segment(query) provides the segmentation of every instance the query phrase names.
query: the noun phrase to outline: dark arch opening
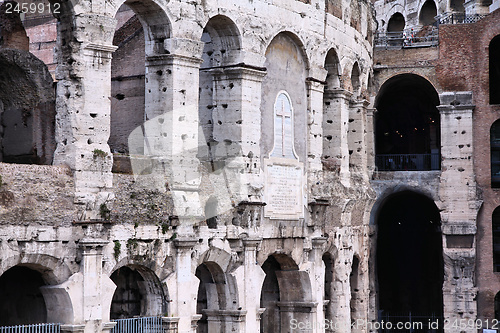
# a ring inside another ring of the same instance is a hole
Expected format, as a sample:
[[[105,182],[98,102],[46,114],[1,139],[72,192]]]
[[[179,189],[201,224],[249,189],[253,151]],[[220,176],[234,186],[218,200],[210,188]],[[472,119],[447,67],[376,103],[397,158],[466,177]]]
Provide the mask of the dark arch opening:
[[[324,313],[325,319],[329,321],[333,320],[334,316],[333,309],[334,308],[332,303],[335,301],[333,297],[334,293],[334,264],[332,255],[329,253],[325,253],[322,257],[323,262],[325,266],[324,287],[324,300],[326,304],[324,306]]]
[[[436,20],[435,18],[437,15],[437,8],[435,2],[432,0],[427,0],[423,5],[420,12],[419,19],[420,24],[426,26],[424,25],[429,25],[433,24]]]
[[[113,296],[111,307],[111,312],[110,319],[121,319],[130,318],[141,315],[144,301],[144,296],[139,285],[145,279],[138,272],[128,267],[124,266],[114,272],[111,276],[111,280],[115,283],[117,287]]]
[[[168,312],[166,300],[168,295],[155,273],[146,267],[135,265],[123,266],[113,272],[110,278],[117,285],[111,304],[110,319],[120,319],[131,318],[135,316],[153,316],[164,315]]]
[[[21,325],[28,324],[45,323],[47,319],[47,309],[40,287],[46,285],[41,273],[26,267],[20,266],[16,266],[6,271],[0,278],[0,326]]]
[[[489,46],[489,78],[490,100],[490,104],[500,104],[500,34],[492,39]]]
[[[274,332],[278,333],[281,331],[280,326],[280,320],[279,309],[276,304],[280,301],[280,291],[278,281],[276,274],[277,271],[281,270],[281,267],[277,260],[272,255],[263,263],[262,268],[266,275],[263,284],[261,294],[260,307],[266,309],[261,318],[260,327],[261,325],[260,332]]]
[[[378,226],[376,246],[377,251],[376,255],[379,307],[384,315],[405,314],[417,314],[425,317],[425,322],[433,316],[441,317],[443,313],[443,301],[442,290],[444,274],[442,247],[442,237],[440,227],[440,213],[433,201],[425,196],[411,191],[404,191],[395,194],[386,199],[380,210],[377,219]]]
[[[227,308],[226,289],[226,282],[225,275],[219,265],[213,262],[206,262],[197,267],[195,275],[200,280],[197,297],[197,313],[202,315],[201,319],[198,322],[197,333],[207,333],[209,332],[207,315],[206,310],[224,310]]]
[[[375,105],[378,111],[376,115],[375,126],[375,135],[376,165],[379,170],[400,170],[404,171],[415,170],[440,170],[440,114],[436,107],[439,103],[439,97],[435,89],[426,79],[414,74],[402,74],[393,77],[383,84],[376,98]]]
[[[495,319],[499,320],[500,322],[500,292],[499,292],[495,295],[494,302],[494,311]]]
[[[360,93],[361,83],[361,72],[359,66],[357,62],[355,62],[352,69],[351,76],[351,81],[352,91],[354,95],[354,97],[358,97],[359,93]]]
[[[397,12],[398,13],[393,14],[389,20],[387,27],[387,31],[390,32],[400,32],[404,30],[405,26],[405,19],[403,15],[401,13]]]
[[[500,207],[498,207],[493,211],[492,218],[492,227],[493,247],[493,271],[496,272],[500,272]]]
[[[490,143],[491,165],[491,188],[500,188],[500,120],[496,120],[493,124],[490,129]]]

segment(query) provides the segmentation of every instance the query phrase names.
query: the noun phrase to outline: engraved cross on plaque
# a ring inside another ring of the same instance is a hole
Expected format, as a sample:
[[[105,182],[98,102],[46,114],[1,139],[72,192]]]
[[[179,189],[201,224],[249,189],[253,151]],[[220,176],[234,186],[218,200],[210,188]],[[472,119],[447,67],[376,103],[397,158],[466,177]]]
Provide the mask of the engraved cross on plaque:
[[[281,148],[282,152],[282,156],[286,156],[285,149],[285,135],[286,137],[285,127],[286,119],[287,117],[291,119],[292,114],[290,109],[285,110],[285,101],[284,97],[281,101],[281,109],[278,108],[277,112],[276,110],[276,116],[281,117],[282,129],[282,135],[281,133],[282,139],[282,144]]]

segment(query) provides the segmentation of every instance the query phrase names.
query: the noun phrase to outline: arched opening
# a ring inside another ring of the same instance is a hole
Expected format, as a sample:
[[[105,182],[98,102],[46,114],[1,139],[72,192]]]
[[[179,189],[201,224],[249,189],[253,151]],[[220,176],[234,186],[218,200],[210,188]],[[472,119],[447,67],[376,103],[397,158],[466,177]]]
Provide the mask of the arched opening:
[[[117,47],[113,55],[111,63],[111,118],[110,135],[108,143],[112,152],[116,154],[116,162],[120,161],[119,154],[129,154],[128,138],[132,131],[143,124],[145,120],[145,39],[143,27],[134,11],[124,4],[119,9],[115,17],[118,23],[113,40],[113,45]],[[144,149],[137,147],[136,153]],[[138,145],[144,145],[140,141]],[[115,164],[115,172],[117,167]]]
[[[498,207],[493,211],[492,218],[492,227],[493,247],[493,271],[496,272],[500,272],[500,207]]]
[[[11,268],[0,276],[0,326],[23,325],[28,324],[45,323],[47,319],[47,308],[40,288],[46,285],[41,273],[27,267],[21,266],[16,266]]]
[[[401,13],[397,12],[391,16],[387,25],[387,32],[401,32],[404,30],[405,26],[405,19],[403,15]]]
[[[353,95],[354,99],[355,98],[359,97],[361,85],[361,76],[360,78],[361,72],[359,66],[357,62],[355,62],[352,69],[351,76],[351,83]]]
[[[127,0],[118,10],[115,16],[117,24],[112,44],[118,48],[113,54],[111,65],[111,103],[110,136],[108,141],[111,151],[114,155],[113,171],[127,173],[132,172],[128,155],[144,155],[145,143],[151,149],[155,151],[159,133],[155,129],[148,128],[149,132],[145,134],[146,128],[144,122],[167,112],[164,96],[169,93],[168,80],[168,73],[164,68],[167,64],[152,57],[166,53],[164,42],[169,37],[170,27],[169,21],[166,15],[160,7],[152,1],[142,2]],[[170,133],[161,133],[161,135],[170,138]],[[142,135],[138,135],[136,129],[140,129]]]
[[[262,266],[262,268],[266,275],[262,287],[260,304],[265,310],[261,318],[261,332],[269,332],[280,333],[282,328],[289,327],[292,319],[296,319],[299,322],[312,322],[312,312],[316,309],[311,305],[312,291],[308,273],[299,270],[295,262],[288,256],[284,254],[274,254],[269,256]]]
[[[359,312],[358,306],[359,296],[359,259],[357,256],[353,256],[350,278],[350,290],[351,294],[350,305],[351,319],[351,323],[356,321],[358,312]]]
[[[412,314],[420,316],[424,325],[432,318],[440,318],[443,313],[443,301],[442,290],[444,275],[443,261],[442,238],[440,227],[440,213],[433,201],[425,196],[411,191],[404,191],[392,195],[385,200],[376,219],[378,227],[376,245],[376,256],[379,308],[384,320],[391,321],[396,316],[408,317]],[[399,321],[410,321],[408,318]]]
[[[392,77],[383,84],[376,98],[375,105],[378,111],[376,115],[375,126],[376,167],[381,171],[411,171],[440,170],[440,114],[436,107],[439,103],[439,98],[435,89],[426,79],[414,74],[403,74]]]
[[[299,160],[305,159],[306,145],[305,135],[307,123],[306,118],[307,102],[307,94],[306,83],[308,63],[302,44],[296,35],[286,32],[282,32],[273,38],[265,53],[266,58],[264,66],[267,70],[267,75],[263,78],[262,87],[261,110],[261,126],[262,130],[261,143],[261,154],[268,154],[272,152],[276,141],[280,141],[277,137],[293,137],[293,149],[297,153]],[[283,131],[275,131],[274,127],[279,121],[280,117],[274,112],[276,100],[268,96],[283,96],[282,91],[285,91],[289,97],[289,101],[293,111],[293,117],[287,116],[285,122],[293,120],[292,126],[287,128]]]
[[[227,142],[235,144],[242,139],[234,134],[240,132],[239,125],[235,120],[239,118],[240,107],[233,95],[241,86],[240,81],[234,74],[235,66],[239,64],[241,44],[239,30],[233,21],[227,17],[218,15],[211,18],[207,23],[202,33],[201,40],[204,44],[202,56],[203,61],[199,73],[199,106],[198,113],[201,130],[199,134],[199,147],[207,147],[206,150],[200,149],[198,156],[207,169],[211,172],[221,169],[225,166],[227,155]]]
[[[490,144],[491,166],[491,188],[500,188],[500,120],[496,120],[493,124],[490,129]]]
[[[139,316],[152,316],[165,315],[167,312],[166,299],[166,294],[163,289],[160,282],[154,273],[145,267],[135,266],[123,266],[113,272],[110,278],[117,285],[111,304],[110,319],[122,319],[131,318]]]
[[[436,20],[435,18],[437,15],[437,8],[435,2],[432,0],[427,0],[423,5],[420,11],[419,19],[419,23],[424,26],[428,25],[432,25]]]
[[[490,104],[500,104],[500,35],[493,38],[490,43],[489,48],[489,78],[490,100]]]
[[[325,266],[324,285],[324,296],[323,298],[325,303],[324,306],[324,315],[325,319],[329,322],[333,320],[334,316],[333,309],[333,302],[335,302],[334,291],[334,264],[332,255],[329,253],[325,253],[322,258],[323,262]]]
[[[195,275],[200,281],[198,289],[197,300],[197,313],[203,315],[198,322],[197,333],[226,332],[231,332],[238,327],[232,327],[224,318],[224,310],[235,310],[237,306],[237,300],[231,301],[229,284],[223,271],[217,263],[213,262],[205,262],[197,267]]]
[[[342,154],[341,147],[342,126],[341,125],[341,109],[335,99],[335,90],[340,88],[340,63],[336,52],[334,49],[330,49],[326,56],[324,66],[327,71],[326,84],[324,88],[323,101],[324,105],[323,124],[323,158],[326,159],[332,158],[337,160],[341,159]]]

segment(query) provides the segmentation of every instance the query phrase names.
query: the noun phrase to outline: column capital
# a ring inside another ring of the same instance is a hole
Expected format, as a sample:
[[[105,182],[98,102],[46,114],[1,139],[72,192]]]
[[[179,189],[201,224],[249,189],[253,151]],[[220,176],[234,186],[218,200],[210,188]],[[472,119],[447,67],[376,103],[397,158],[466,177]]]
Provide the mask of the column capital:
[[[334,89],[329,89],[324,91],[324,94],[326,98],[331,99],[335,98],[339,98],[343,99],[347,101],[350,101],[353,95],[353,93],[347,90],[340,88],[332,88]]]
[[[262,242],[262,238],[247,238],[242,240],[245,249],[250,250],[256,250],[261,243]]]
[[[191,250],[198,242],[198,240],[197,239],[189,238],[179,238],[175,240],[174,241],[174,246],[175,244],[176,248],[186,250]]]
[[[326,237],[314,237],[316,238],[312,238],[312,248],[315,249],[321,249],[327,241],[329,239]]]

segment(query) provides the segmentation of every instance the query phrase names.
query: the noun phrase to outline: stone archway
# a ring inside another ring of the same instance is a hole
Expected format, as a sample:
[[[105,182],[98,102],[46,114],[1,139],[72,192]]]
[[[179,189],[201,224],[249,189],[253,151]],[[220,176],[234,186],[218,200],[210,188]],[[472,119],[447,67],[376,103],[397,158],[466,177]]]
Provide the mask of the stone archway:
[[[394,194],[385,199],[376,218],[377,224],[376,257],[379,308],[379,312],[385,321],[393,320],[395,316],[405,317],[411,314],[421,316],[424,326],[432,318],[440,318],[443,314],[443,294],[442,290],[444,277],[442,237],[440,228],[441,222],[439,210],[430,198],[412,191],[403,191]]]
[[[167,300],[167,294],[158,278],[154,272],[147,268],[139,265],[131,265],[127,266],[123,266],[114,271],[110,278],[117,286],[112,299],[110,314],[110,319],[120,319],[131,318],[137,316],[153,316],[164,315],[168,313]]]
[[[292,258],[284,254],[274,254],[269,256],[262,266],[262,268],[266,274],[262,287],[261,294],[261,308],[266,308],[261,319],[261,332],[269,332],[280,333],[291,332],[292,323],[306,323],[310,325],[315,325],[313,313],[315,311],[316,303],[312,302],[312,294],[311,283],[307,272],[299,271],[298,267]]]

